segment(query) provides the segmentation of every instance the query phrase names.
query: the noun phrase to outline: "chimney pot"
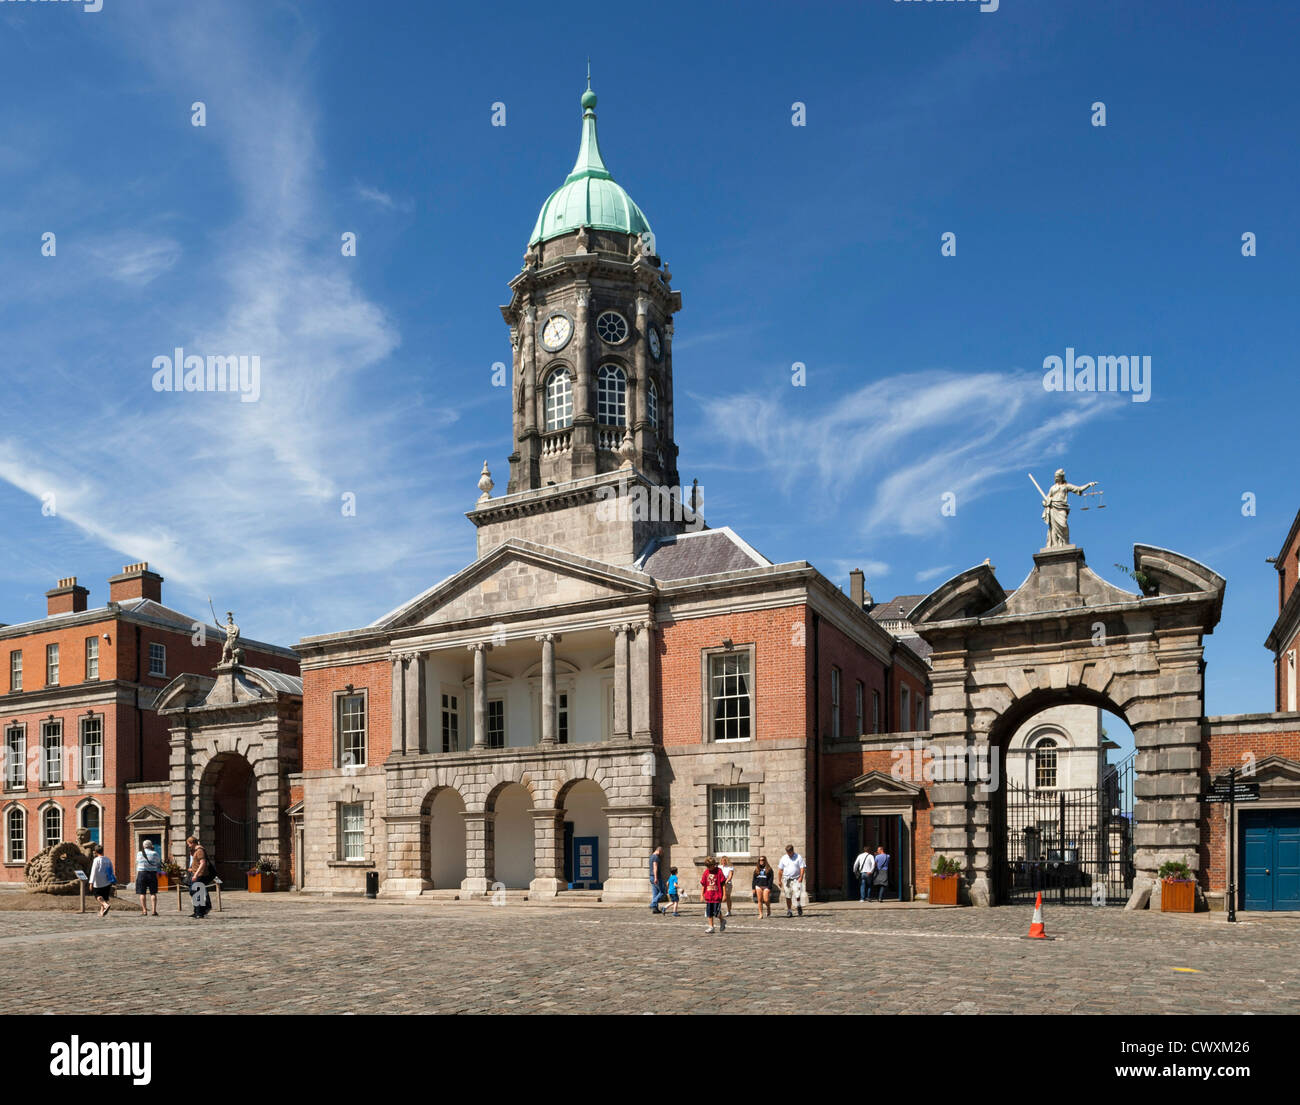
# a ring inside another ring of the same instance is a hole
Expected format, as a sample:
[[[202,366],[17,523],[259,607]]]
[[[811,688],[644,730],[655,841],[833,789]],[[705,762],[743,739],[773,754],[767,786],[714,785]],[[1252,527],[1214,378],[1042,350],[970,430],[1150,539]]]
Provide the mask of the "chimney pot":
[[[125,565],[121,573],[109,579],[110,601],[119,603],[136,599],[149,599],[156,602],[161,602],[161,585],[164,577],[150,570],[147,562],[142,562]]]

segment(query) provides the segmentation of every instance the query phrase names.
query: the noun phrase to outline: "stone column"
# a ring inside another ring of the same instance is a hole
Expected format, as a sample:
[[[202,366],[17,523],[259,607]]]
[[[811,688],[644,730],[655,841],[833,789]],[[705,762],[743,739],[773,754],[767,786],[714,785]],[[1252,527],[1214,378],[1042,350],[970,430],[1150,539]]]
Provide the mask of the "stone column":
[[[631,714],[630,735],[633,740],[649,742],[651,738],[650,711],[652,680],[651,642],[653,637],[654,622],[647,620],[632,627],[635,637],[632,649],[629,677]]]
[[[596,436],[596,423],[593,399],[593,375],[590,350],[590,287],[581,284],[576,290],[575,333],[571,340],[572,358],[575,365],[573,434],[571,450],[572,476],[576,478],[593,474],[597,471]]]
[[[531,811],[534,819],[534,832],[535,878],[530,882],[529,891],[530,900],[542,897],[553,897],[560,891],[567,888],[563,873],[564,861],[563,848],[565,810],[553,808],[535,808]]]
[[[403,654],[395,652],[389,654],[391,665],[391,751],[398,755],[405,751],[405,712],[406,694],[404,681],[406,668]],[[338,755],[337,748],[334,755]]]
[[[255,784],[257,858],[272,859],[277,865],[281,882],[286,884],[289,852],[286,822],[282,827],[281,811],[287,804],[287,781],[281,772],[280,743],[276,736],[276,719],[273,715],[262,732],[261,747],[254,753],[250,748]]]
[[[494,814],[487,811],[465,811],[463,815],[465,822],[466,876],[460,885],[469,897],[480,897],[489,893],[494,876]]]
[[[630,735],[629,685],[628,672],[630,627],[626,625],[611,626],[615,642],[614,695],[613,739],[628,739]]]
[[[414,897],[433,886],[427,877],[422,834],[424,817],[420,814],[388,815],[383,818],[386,828],[387,849],[386,876],[381,884],[380,897]]]
[[[648,858],[654,846],[662,841],[656,840],[658,819],[663,809],[652,803],[654,753],[647,751],[641,764],[622,769],[623,782],[638,794],[633,804],[604,806],[609,828],[609,845],[606,859],[607,871],[601,901],[649,904]]]
[[[427,725],[426,660],[422,653],[407,653],[404,658],[404,752],[414,754],[428,750],[426,733]]]
[[[189,834],[197,835],[197,803],[198,781],[193,776],[192,742],[189,727],[188,710],[185,710],[180,724],[170,730],[170,749],[169,772],[171,798],[168,840],[169,858],[188,867],[184,841]],[[35,850],[29,848],[29,854],[35,854]]]
[[[993,881],[986,849],[982,861],[977,861],[968,812],[971,788],[963,781],[935,781],[929,789],[932,833],[931,844],[934,854],[961,860],[972,905],[992,905]],[[968,700],[966,685],[967,675],[960,661],[952,662],[940,660],[931,674],[930,725],[931,740],[925,746],[934,748],[936,756],[966,755],[969,740],[967,716]],[[887,725],[890,712],[886,707],[882,724]]]
[[[557,725],[555,679],[555,661],[554,646],[559,637],[555,634],[547,633],[538,635],[535,639],[542,643],[542,687],[540,744],[549,747],[555,745]]]
[[[473,723],[474,727],[473,748],[476,750],[486,748],[487,702],[487,684],[486,655],[491,646],[487,641],[467,646],[474,655],[474,690]]]

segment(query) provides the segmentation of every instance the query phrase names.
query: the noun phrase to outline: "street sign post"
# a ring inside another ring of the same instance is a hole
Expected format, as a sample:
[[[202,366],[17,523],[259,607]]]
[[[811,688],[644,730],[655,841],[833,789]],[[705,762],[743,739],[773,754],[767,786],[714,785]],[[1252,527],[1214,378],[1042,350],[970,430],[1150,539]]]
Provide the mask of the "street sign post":
[[[1229,807],[1227,852],[1228,856],[1228,886],[1227,921],[1236,922],[1235,900],[1236,896],[1235,875],[1235,844],[1236,830],[1235,803],[1259,801],[1260,796],[1259,783],[1237,783],[1237,770],[1232,768],[1226,781],[1218,780],[1212,782],[1210,791],[1202,796],[1203,802],[1219,804],[1227,803]]]

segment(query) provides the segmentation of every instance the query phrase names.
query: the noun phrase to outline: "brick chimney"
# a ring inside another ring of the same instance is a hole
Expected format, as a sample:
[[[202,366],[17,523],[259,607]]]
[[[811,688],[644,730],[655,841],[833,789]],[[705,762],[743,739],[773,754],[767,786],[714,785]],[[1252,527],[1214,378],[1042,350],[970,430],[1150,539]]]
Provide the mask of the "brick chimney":
[[[130,600],[143,598],[161,602],[161,585],[164,578],[150,570],[147,561],[124,566],[121,573],[108,579],[110,591],[109,599],[113,602],[124,602]]]
[[[862,609],[864,602],[865,580],[864,573],[861,569],[855,568],[850,573],[850,598],[856,608]]]
[[[47,604],[47,615],[83,612],[87,609],[88,589],[78,585],[76,577],[69,577],[59,580],[56,587],[46,592]]]

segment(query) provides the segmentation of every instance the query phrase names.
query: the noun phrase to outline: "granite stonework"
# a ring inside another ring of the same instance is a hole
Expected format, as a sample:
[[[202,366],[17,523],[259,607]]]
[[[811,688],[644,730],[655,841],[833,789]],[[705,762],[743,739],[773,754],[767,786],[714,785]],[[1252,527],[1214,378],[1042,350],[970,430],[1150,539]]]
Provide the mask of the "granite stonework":
[[[1027,580],[1008,597],[987,563],[954,577],[922,601],[910,615],[917,631],[932,647],[931,743],[937,748],[978,749],[995,757],[1021,724],[1045,707],[1074,702],[1103,707],[1126,719],[1136,740],[1135,830],[1137,877],[1132,905],[1149,896],[1151,908],[1159,909],[1158,867],[1166,860],[1179,860],[1199,869],[1200,766],[1203,690],[1203,637],[1218,624],[1225,580],[1201,564],[1166,550],[1138,544],[1134,552],[1134,575],[1144,592],[1137,596],[1106,583],[1086,566],[1082,550],[1073,546],[1041,550]],[[934,852],[963,858],[971,901],[978,906],[996,904],[1001,870],[996,802],[1004,801],[1005,787],[988,788],[971,782],[936,782],[931,790]]]
[[[252,808],[244,812],[256,822],[252,856],[214,855],[219,864],[260,859],[273,861],[281,873],[288,873],[291,852],[289,822],[284,812],[288,806],[289,776],[300,768],[302,756],[302,686],[300,678],[230,662],[217,665],[213,677],[181,674],[159,693],[156,708],[170,728],[171,859],[188,867],[185,839],[192,834],[212,849],[218,840],[215,793],[221,773],[232,761],[243,760],[251,770],[254,791]]]

